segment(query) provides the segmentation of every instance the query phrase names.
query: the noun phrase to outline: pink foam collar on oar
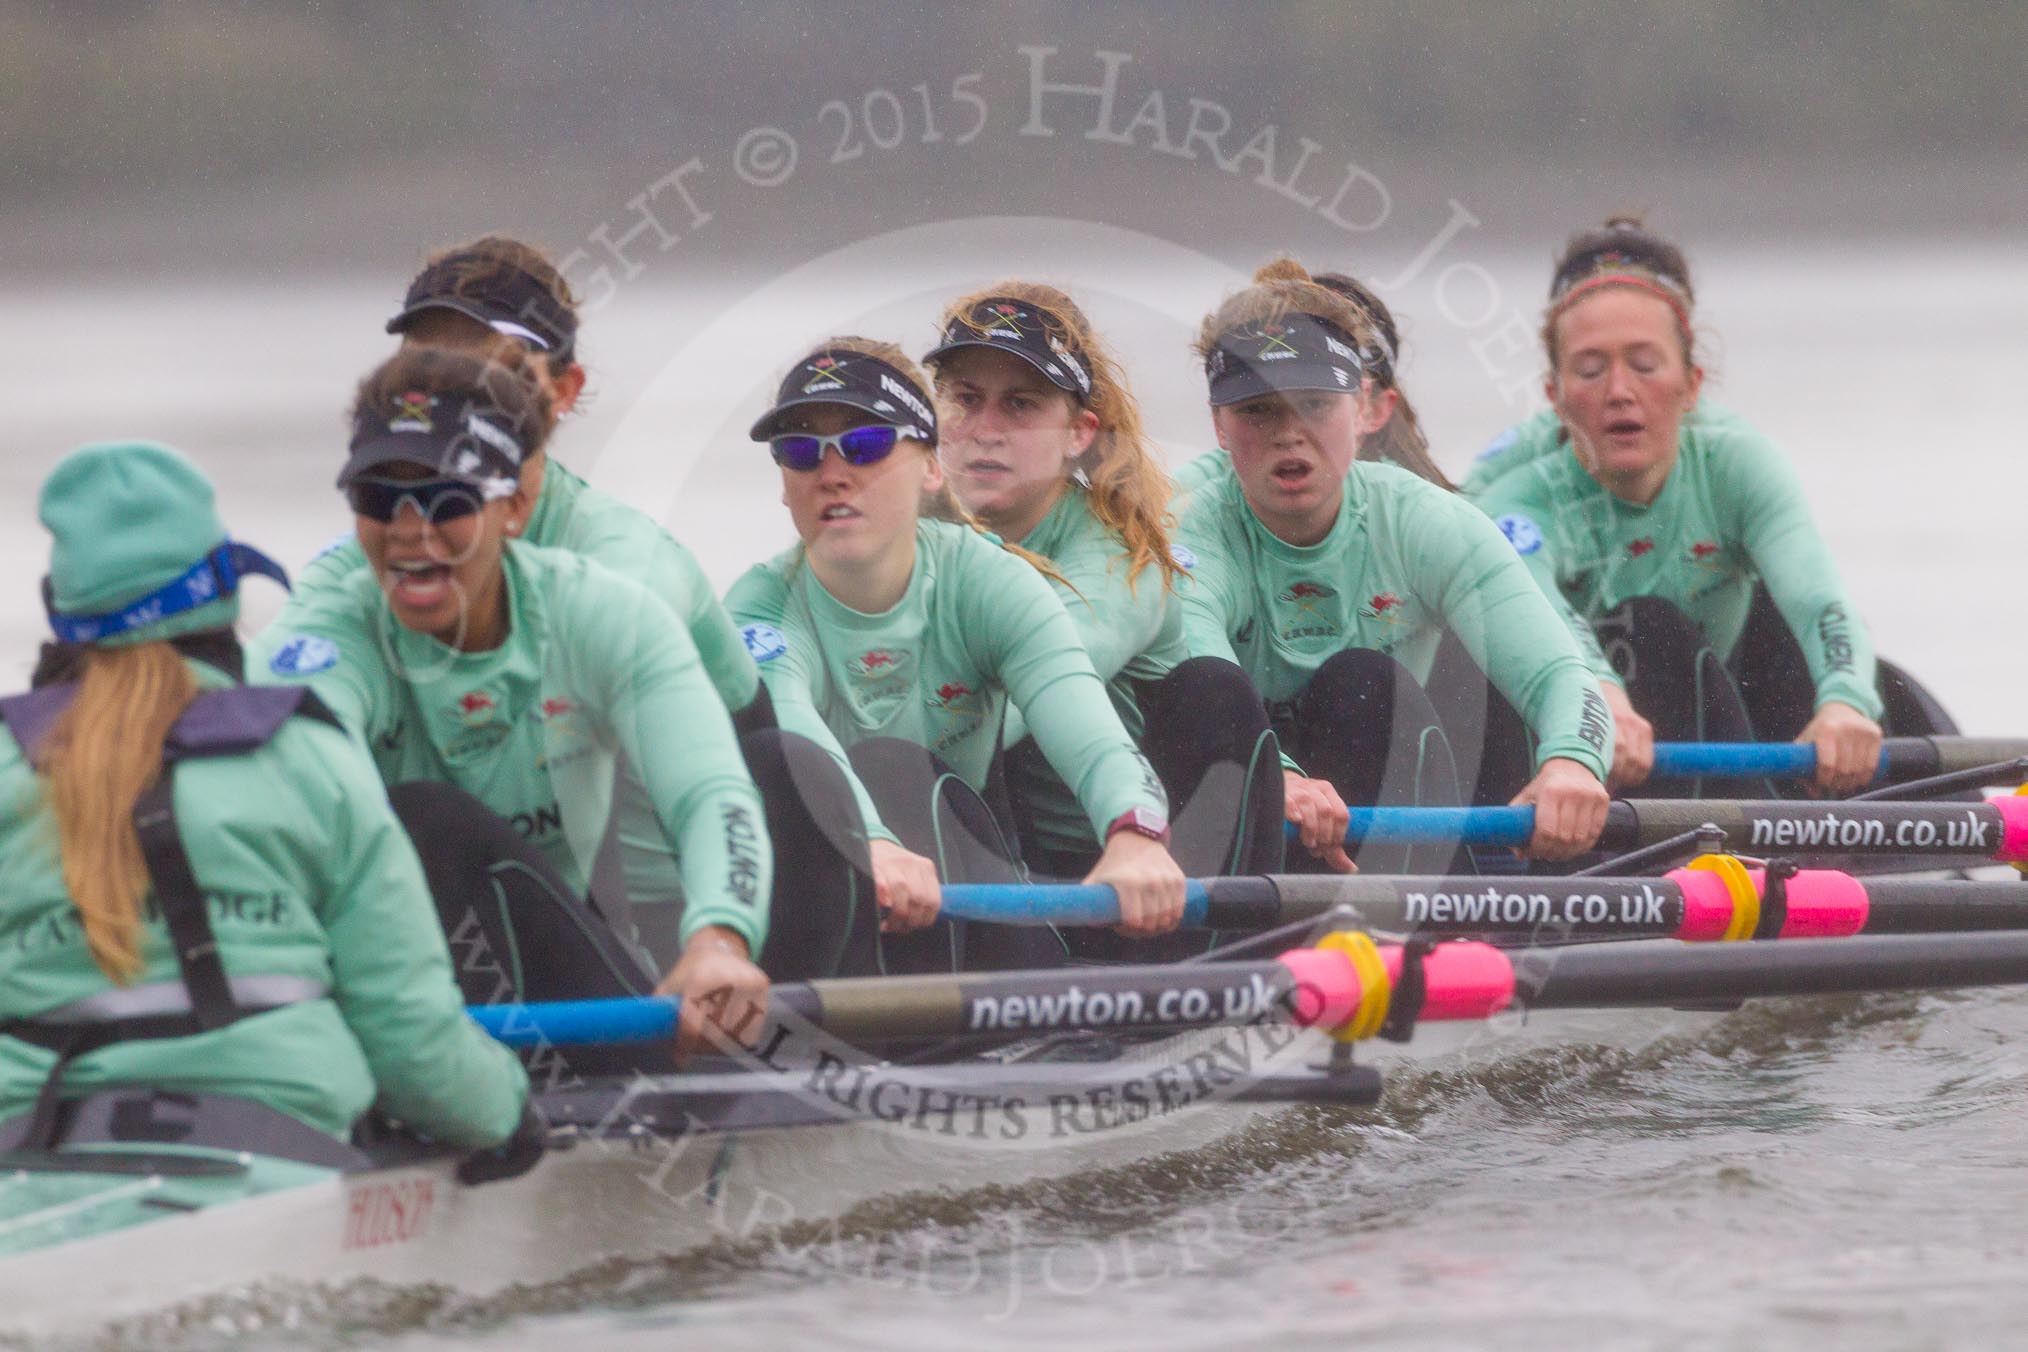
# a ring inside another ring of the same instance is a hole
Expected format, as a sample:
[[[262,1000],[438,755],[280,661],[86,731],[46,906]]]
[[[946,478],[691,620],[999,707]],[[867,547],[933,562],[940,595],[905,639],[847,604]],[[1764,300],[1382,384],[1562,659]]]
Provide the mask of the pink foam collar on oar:
[[[1666,879],[1680,889],[1684,898],[1684,918],[1675,938],[1693,942],[1716,942],[1724,937],[1734,918],[1734,902],[1723,877],[1713,872],[1680,868],[1665,874]]]
[[[2001,848],[1993,857],[2000,862],[2013,863],[2028,863],[2028,796],[2007,795],[1987,800],[1999,813],[2003,829]]]
[[[1779,938],[1844,937],[1862,932],[1871,907],[1862,883],[1843,872],[1828,870],[1801,870],[1786,883],[1786,914]],[[1665,877],[1681,889],[1685,902],[1684,919],[1676,937],[1689,942],[1715,942],[1724,938],[1734,918],[1734,901],[1721,874],[1685,868],[1672,871]],[[1766,883],[1764,870],[1750,869],[1746,872],[1757,894],[1765,898]]]
[[[1871,907],[1863,884],[1857,878],[1835,870],[1800,870],[1785,884],[1786,916],[1779,938],[1849,937],[1863,931]],[[1748,874],[1764,900],[1766,893],[1765,871],[1753,868]]]
[[[1449,1021],[1484,1019],[1506,1008],[1514,997],[1514,970],[1507,954],[1492,945],[1469,941],[1440,943],[1422,959],[1426,992],[1419,1019]],[[1314,948],[1288,951],[1278,956],[1295,981],[1294,1018],[1299,1025],[1339,1028],[1352,1019],[1360,1003],[1363,988],[1353,962],[1344,952]],[[1378,947],[1390,984],[1399,983],[1404,953],[1398,945]]]
[[[1508,1007],[1514,995],[1514,969],[1507,953],[1489,944],[1471,941],[1440,943],[1422,958],[1427,992],[1420,1018],[1432,1021],[1484,1019]],[[1391,981],[1399,983],[1403,954],[1401,947],[1388,947],[1381,950]]]
[[[1278,956],[1278,960],[1290,973],[1294,981],[1294,1020],[1301,1026],[1338,1027],[1348,1022],[1357,1008],[1362,992],[1360,979],[1349,958],[1341,952],[1312,948],[1289,950]]]

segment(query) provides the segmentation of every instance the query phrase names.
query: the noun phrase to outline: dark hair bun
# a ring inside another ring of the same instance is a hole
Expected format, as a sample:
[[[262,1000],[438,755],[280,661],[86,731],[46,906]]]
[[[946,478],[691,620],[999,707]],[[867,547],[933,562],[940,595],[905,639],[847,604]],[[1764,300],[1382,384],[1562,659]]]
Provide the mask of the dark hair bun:
[[[1603,227],[1580,232],[1570,238],[1555,264],[1549,294],[1552,302],[1579,281],[1620,264],[1646,270],[1680,290],[1686,299],[1694,302],[1694,289],[1686,257],[1677,246],[1646,227],[1641,215],[1622,212],[1609,218]]]

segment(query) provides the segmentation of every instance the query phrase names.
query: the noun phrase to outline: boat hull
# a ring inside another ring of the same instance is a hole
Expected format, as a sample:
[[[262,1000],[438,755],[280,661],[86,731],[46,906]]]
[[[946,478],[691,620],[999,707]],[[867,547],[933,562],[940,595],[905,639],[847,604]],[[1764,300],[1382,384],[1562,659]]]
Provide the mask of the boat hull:
[[[315,1170],[316,1178],[265,1195],[133,1224],[0,1260],[0,1288],[33,1295],[0,1308],[0,1332],[33,1338],[81,1332],[210,1298],[295,1286],[336,1287],[358,1279],[442,1287],[470,1299],[563,1280],[610,1262],[674,1258],[709,1246],[767,1240],[820,1244],[830,1226],[866,1203],[930,1195],[947,1197],[1134,1164],[1205,1147],[1286,1106],[1244,1097],[1265,1075],[1326,1064],[1332,1045],[1321,1033],[1257,1027],[1209,1030],[1134,1048],[1105,1061],[1116,1088],[1050,1096],[1052,1101],[949,1106],[884,1088],[906,1069],[867,1066],[814,1089],[806,1067],[798,1125],[725,1128],[707,1122],[640,1125],[620,1111],[519,1178],[476,1186],[458,1183],[454,1158],[427,1158],[349,1173]],[[1463,1066],[1579,1041],[1631,1046],[1708,1026],[1716,1014],[1621,1010],[1516,1014],[1488,1023],[1422,1025],[1410,1043],[1362,1043],[1358,1062],[1385,1070]],[[1124,1067],[1141,1066],[1143,1084],[1180,1083],[1177,1100],[1116,1089]],[[635,1087],[689,1083],[678,1077]]]
[[[919,1194],[952,1195],[1121,1166],[1217,1141],[1275,1106],[1220,1097],[1141,1112],[1119,1102],[1027,1103],[1017,1116],[1004,1105],[949,1114],[883,1104],[876,1077],[831,1123],[730,1130],[611,1130],[551,1151],[525,1176],[477,1186],[461,1185],[449,1157],[318,1177],[266,1195],[180,1212],[0,1259],[0,1288],[26,1296],[0,1304],[0,1333],[33,1338],[74,1333],[209,1298],[299,1284],[334,1286],[361,1278],[447,1288],[465,1297],[485,1297],[514,1286],[559,1281],[608,1261],[675,1257],[707,1246],[802,1234],[813,1239],[859,1204]],[[1277,1044],[1287,1056],[1321,1058],[1321,1038],[1304,1033]],[[133,1188],[141,1179],[107,1177],[107,1188]]]

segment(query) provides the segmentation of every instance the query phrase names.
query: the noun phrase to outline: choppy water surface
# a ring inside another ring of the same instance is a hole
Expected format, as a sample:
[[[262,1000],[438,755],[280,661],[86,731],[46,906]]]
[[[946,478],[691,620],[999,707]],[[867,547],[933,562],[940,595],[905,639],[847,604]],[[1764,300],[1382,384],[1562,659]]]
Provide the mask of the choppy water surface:
[[[622,1351],[679,1345],[1276,1346],[1912,1347],[2013,1342],[2028,1313],[2027,994],[1983,993],[1757,1005],[1652,1042],[1530,1041],[1394,1075],[1385,1106],[1367,1113],[1290,1109],[1212,1146],[1108,1173],[876,1209],[827,1237],[606,1267],[570,1285],[467,1306],[428,1292],[357,1289],[282,1304],[236,1303],[129,1333],[122,1346],[502,1348],[586,1344]],[[1705,322],[1723,337],[1721,397],[1761,422],[1792,454],[1882,648],[1930,678],[1972,732],[2017,733],[2022,640],[2004,605],[2020,550],[2019,373],[2028,367],[2028,272],[2015,254],[1911,247],[1838,253],[1750,252],[1700,260]],[[371,278],[355,286],[289,292],[12,288],[9,308],[38,315],[37,327],[0,325],[0,362],[16,392],[3,492],[0,664],[22,672],[38,626],[33,590],[45,543],[30,521],[33,486],[62,448],[88,438],[141,433],[177,441],[215,470],[235,530],[295,563],[344,524],[332,489],[347,385],[386,347],[377,327],[393,287]],[[798,343],[851,326],[926,345],[931,294],[867,284],[822,318],[734,295],[627,295],[587,331],[599,398],[556,444],[560,457],[655,504],[723,584],[787,533],[765,466],[740,433]],[[1125,267],[1057,268],[1124,350],[1176,460],[1209,441],[1183,347],[1187,328],[1161,280]],[[1407,376],[1444,459],[1455,468],[1512,416],[1459,329],[1401,296],[1413,349]],[[672,375],[713,322],[752,355],[739,388],[703,388]],[[1524,308],[1540,290],[1538,257],[1485,262]]]

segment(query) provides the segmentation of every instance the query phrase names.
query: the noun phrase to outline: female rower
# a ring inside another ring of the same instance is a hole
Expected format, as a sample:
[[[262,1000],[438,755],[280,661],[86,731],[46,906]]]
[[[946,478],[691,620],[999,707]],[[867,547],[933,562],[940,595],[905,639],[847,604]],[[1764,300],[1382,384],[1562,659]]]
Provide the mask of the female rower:
[[[1438,713],[1453,760],[1449,768],[1463,785],[1478,785],[1475,801],[1504,802],[1534,776],[1534,755],[1524,725],[1496,693],[1453,634],[1441,641],[1425,684]],[[1431,456],[1427,437],[1398,375],[1401,345],[1398,325],[1390,309],[1374,291],[1345,273],[1327,272],[1314,275],[1313,281],[1350,301],[1365,322],[1372,341],[1359,352],[1369,386],[1369,419],[1356,456],[1362,462],[1392,463],[1450,492],[1456,489]],[[1174,477],[1179,495],[1186,495],[1205,482],[1233,474],[1231,457],[1216,449],[1186,464]],[[1439,785],[1426,776],[1417,785],[1417,797],[1425,802],[1446,796]],[[1618,691],[1601,686],[1610,706]],[[1380,862],[1408,867],[1414,858]],[[1566,621],[1575,629],[1580,623],[1567,614]],[[1498,797],[1482,797],[1490,788]]]
[[[1594,263],[1631,263],[1648,271],[1661,284],[1694,306],[1695,290],[1687,258],[1677,246],[1646,228],[1638,217],[1616,215],[1600,230],[1583,232],[1569,242],[1555,269],[1558,278],[1569,261],[1588,258]],[[1502,431],[1473,459],[1459,488],[1475,499],[1500,477],[1511,471],[1566,452],[1570,436],[1553,405]],[[1684,419],[1685,427],[1708,421],[1746,426],[1738,416],[1701,395]]]
[[[44,594],[58,642],[45,647],[33,690],[0,706],[0,1151],[157,1141],[150,1090],[174,1090],[178,1142],[331,1165],[360,1162],[343,1140],[371,1104],[445,1143],[488,1148],[514,1136],[520,1168],[540,1153],[540,1122],[527,1112],[528,1080],[513,1056],[466,1019],[417,860],[366,757],[306,692],[251,689],[240,684],[237,581],[248,571],[281,578],[278,567],[225,535],[209,481],[184,456],[156,444],[86,446],[60,462],[41,490],[40,517],[55,539]],[[61,1193],[77,1175],[38,1172],[29,1186]]]
[[[1282,864],[1281,780],[1263,708],[1242,671],[1222,659],[1187,657],[1173,585],[1180,571],[1171,555],[1168,480],[1142,429],[1140,411],[1118,365],[1074,302],[1053,287],[1011,280],[961,298],[945,308],[940,345],[924,359],[934,369],[943,471],[954,496],[983,526],[1052,564],[1056,588],[1126,729],[1140,742],[1178,810],[1172,852],[1190,876],[1274,872]],[[1025,863],[1048,876],[1077,877],[1091,870],[1101,850],[1077,798],[1052,768],[1014,711],[1005,734],[1007,782]],[[1234,768],[1211,779],[1213,792],[1197,797],[1214,765]]]
[[[1342,847],[1349,801],[1427,800],[1456,792],[1454,783],[1432,788],[1424,776],[1452,774],[1437,715],[1421,686],[1444,628],[1457,634],[1476,662],[1524,713],[1537,741],[1537,773],[1514,799],[1537,807],[1532,854],[1563,859],[1591,847],[1604,823],[1611,718],[1567,629],[1500,539],[1466,503],[1403,469],[1359,461],[1360,444],[1379,421],[1365,359],[1375,339],[1361,310],[1289,260],[1278,260],[1205,320],[1196,348],[1206,364],[1214,429],[1233,469],[1193,493],[1177,535],[1196,562],[1183,593],[1186,638],[1193,654],[1236,657],[1264,696],[1286,751],[1315,774],[1286,771],[1288,812],[1309,851],[1333,868],[1350,867]]]
[[[1348,274],[1337,272],[1316,273],[1311,280],[1349,300],[1366,322],[1372,343],[1360,353],[1370,388],[1371,427],[1361,439],[1358,454],[1359,460],[1392,463],[1449,491],[1456,488],[1434,460],[1419,419],[1398,379],[1401,343],[1397,320],[1378,294]],[[1205,481],[1231,472],[1231,458],[1221,450],[1214,450],[1192,460],[1173,475],[1178,494],[1187,494]]]
[[[1498,523],[1544,588],[1555,588],[1618,658],[1589,654],[1601,678],[1620,680],[1644,723],[1666,738],[1723,740],[1786,735],[1816,746],[1818,791],[1849,793],[1873,779],[1882,737],[1872,644],[1784,457],[1734,416],[1698,410],[1703,371],[1696,361],[1690,288],[1680,254],[1627,220],[1573,238],[1557,268],[1542,336],[1551,368],[1546,389],[1565,449],[1508,449],[1505,470],[1481,484],[1476,501]],[[1785,624],[1762,627],[1749,644],[1742,641],[1762,578]],[[1643,779],[1652,764],[1651,743],[1630,779]],[[1729,662],[1746,677],[1736,689],[1722,664]]]
[[[357,393],[349,458],[340,475],[368,567],[291,611],[256,646],[259,675],[309,683],[368,746],[419,849],[452,945],[484,945],[460,970],[474,999],[546,999],[644,993],[650,987],[682,995],[685,1036],[702,1034],[709,999],[719,1027],[754,1033],[768,980],[752,962],[770,933],[770,865],[794,867],[810,892],[774,926],[783,978],[820,974],[794,964],[833,943],[849,893],[839,858],[804,815],[775,861],[757,793],[726,715],[685,632],[645,588],[578,554],[529,546],[513,538],[538,496],[522,469],[553,426],[546,387],[516,366],[421,346],[404,350],[367,377]],[[651,830],[617,835],[634,910],[660,959],[680,953],[661,983],[582,899],[615,802],[615,757],[623,754],[653,815]],[[604,1059],[582,1052],[569,1058],[581,1068]]]
[[[1505,802],[1535,774],[1535,756],[1525,724],[1484,675],[1455,634],[1448,634],[1440,645],[1425,683],[1438,710],[1463,782],[1478,785],[1477,801]],[[1372,426],[1360,444],[1360,460],[1393,463],[1450,492],[1458,489],[1434,461],[1419,418],[1399,380],[1400,340],[1397,320],[1376,293],[1346,273],[1319,273],[1313,280],[1350,300],[1369,323],[1374,341],[1360,353],[1372,386]],[[1600,692],[1614,716],[1613,772],[1620,771],[1629,754],[1651,754],[1652,742],[1616,682],[1600,678]],[[1549,597],[1567,626],[1579,637],[1580,651],[1590,652],[1589,632],[1554,592]]]
[[[1074,790],[1095,839],[1106,843],[1086,879],[1118,890],[1125,933],[1154,935],[1175,928],[1183,910],[1183,875],[1166,850],[1166,798],[1156,777],[1123,728],[1062,605],[1035,564],[967,524],[946,491],[929,388],[900,348],[859,338],[829,340],[789,369],[774,407],[752,426],[753,439],[770,442],[800,544],[745,574],[727,600],[757,656],[783,726],[824,743],[851,766],[882,902],[891,914],[935,905],[938,882],[1018,879],[1018,850],[979,796],[991,793],[1004,716],[1017,709],[1050,764]],[[1044,931],[940,925],[885,950],[889,965],[1029,965],[1062,952]]]
[[[571,413],[583,395],[588,373],[577,358],[579,319],[575,298],[562,274],[539,249],[516,239],[491,234],[432,256],[411,282],[399,312],[387,322],[387,332],[401,335],[403,347],[437,347],[496,359],[513,350],[526,357],[525,369],[543,385],[558,417]],[[533,451],[521,473],[535,495],[533,508],[512,529],[526,543],[578,552],[644,584],[687,629],[710,678],[741,731],[772,726],[754,664],[695,557],[647,514],[591,486],[544,450]],[[356,539],[348,535],[313,559],[296,579],[295,594],[307,604],[368,565]]]

